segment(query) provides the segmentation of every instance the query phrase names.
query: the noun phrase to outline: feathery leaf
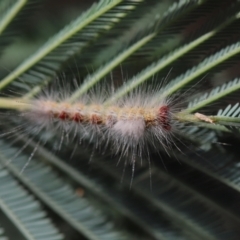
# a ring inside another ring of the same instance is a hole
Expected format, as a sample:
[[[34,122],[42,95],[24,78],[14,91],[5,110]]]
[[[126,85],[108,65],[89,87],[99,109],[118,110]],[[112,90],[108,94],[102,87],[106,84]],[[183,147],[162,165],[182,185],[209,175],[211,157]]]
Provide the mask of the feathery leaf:
[[[4,10],[0,9],[0,16],[2,12],[2,16],[0,18],[0,36],[2,33],[18,13],[24,6],[28,1],[29,0],[18,0],[12,1],[12,3],[13,4],[9,4],[9,3],[11,0],[7,3],[11,6],[6,10]],[[6,1],[3,1],[0,6],[0,7],[6,3]]]
[[[201,63],[186,71],[186,72],[170,82],[168,86],[166,91],[166,95],[170,95],[178,91],[182,88],[187,84],[204,74],[206,73],[215,67],[235,56],[240,53],[240,42],[236,42],[236,43],[226,47],[214,54],[209,57],[205,58]]]
[[[122,232],[117,230],[113,223],[108,220],[109,216],[105,214],[92,205],[90,201],[86,198],[81,198],[74,193],[74,189],[58,177],[57,173],[42,162],[36,162],[33,158],[29,164],[28,169],[24,169],[25,163],[26,156],[20,155],[12,162],[8,162],[8,156],[11,156],[15,148],[7,146],[5,142],[1,142],[1,145],[6,147],[0,153],[5,156],[0,159],[7,167],[11,173],[15,175],[20,181],[46,204],[50,207],[60,216],[64,219],[78,232],[85,235],[88,239],[95,240],[103,240],[110,239],[114,240],[127,239],[132,239]],[[33,169],[38,170],[37,174]],[[25,173],[20,173],[23,169]]]
[[[110,28],[117,22],[116,19],[120,20],[122,18],[131,10],[135,8],[137,3],[141,2],[143,0],[129,0],[125,1],[121,0],[102,0],[98,3],[93,5],[89,10],[84,13],[74,21],[61,30],[60,32],[50,39],[36,52],[21,64],[0,82],[0,90],[7,86],[13,81],[21,76],[25,81],[30,83],[42,81],[44,79],[53,77],[65,61],[81,51],[86,46],[92,41],[98,37],[102,32],[106,31]],[[108,14],[112,17],[112,13],[115,16],[114,21],[109,21]],[[117,13],[118,9],[122,11],[122,14]],[[105,20],[100,18],[104,16]],[[100,23],[97,21],[100,20]]]
[[[240,80],[239,78],[235,78],[235,79],[222,85],[215,88],[208,93],[203,94],[202,96],[192,101],[188,104],[188,108],[183,111],[189,113],[191,112],[195,112],[195,111],[204,107],[216,101],[221,99],[226,96],[240,89]]]
[[[39,202],[32,197],[23,187],[18,184],[14,177],[10,175],[8,171],[5,170],[2,164],[0,166],[1,189],[0,190],[0,208],[5,214],[12,222],[25,238],[29,240],[39,240],[43,237],[46,239],[53,239],[60,240],[64,239],[63,235],[58,231],[47,217],[45,212]],[[5,164],[7,162],[1,152],[0,155],[0,161]],[[35,227],[41,224],[41,228],[37,228]],[[13,190],[14,196],[12,193]]]

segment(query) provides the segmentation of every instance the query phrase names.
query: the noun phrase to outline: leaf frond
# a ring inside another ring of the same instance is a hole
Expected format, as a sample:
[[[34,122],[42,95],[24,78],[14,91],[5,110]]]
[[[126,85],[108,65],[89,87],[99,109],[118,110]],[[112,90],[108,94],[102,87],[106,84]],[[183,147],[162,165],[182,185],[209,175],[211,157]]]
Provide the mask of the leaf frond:
[[[26,22],[26,16],[33,12],[33,10],[37,8],[39,0],[2,0],[0,4],[0,53],[4,52],[5,48],[17,37],[20,32],[20,30],[24,25]]]
[[[135,51],[143,45],[152,38],[153,34],[151,34],[143,38],[128,48],[102,67],[96,71],[95,70],[94,74],[88,76],[78,90],[76,90],[70,98],[69,101],[72,102],[76,101],[81,95],[85,93],[99,81],[107,74],[109,73],[125,59]]]
[[[236,104],[232,106],[230,103],[225,109],[221,109],[218,111],[217,116],[213,116],[213,118],[212,119],[220,124],[233,127],[239,127],[240,125],[240,108],[239,103],[236,103]]]
[[[45,148],[39,146],[39,153],[44,162],[46,161],[47,165],[59,170],[62,174],[66,175],[73,181],[78,185],[83,186],[86,191],[93,194],[105,202],[107,202],[107,205],[113,209],[117,212],[122,216],[126,217],[133,221],[143,230],[150,236],[154,238],[160,238],[172,236],[172,234],[175,236],[183,235],[180,228],[175,225],[166,217],[162,216],[164,219],[158,218],[158,223],[156,226],[156,219],[153,217],[157,214],[150,207],[146,205],[139,207],[135,204],[137,199],[140,201],[139,197],[135,198],[135,197],[126,199],[122,197],[119,198],[119,190],[115,188],[110,185],[109,187],[109,182],[104,182],[101,176],[106,174],[106,171],[101,171],[102,167],[106,164],[100,164],[100,162],[96,160],[96,165],[100,167],[96,169],[94,167],[90,173],[86,167],[85,169],[84,163],[79,171],[72,167],[67,164],[64,160],[59,158],[58,156],[54,155]],[[106,175],[110,175],[114,174],[114,176],[121,174],[121,168],[116,168],[115,165],[115,169]],[[124,196],[129,190],[129,186],[127,183],[125,187],[121,189],[121,196]],[[81,154],[83,158],[82,161],[86,163],[88,159],[88,154],[85,156]],[[31,148],[35,148],[36,144],[33,140],[30,144]],[[169,235],[169,231],[164,230],[166,226],[171,229],[171,233]],[[118,184],[119,180],[117,177],[116,181]],[[128,235],[125,233],[125,239]],[[146,212],[148,217],[146,219]],[[115,182],[114,178],[112,182]]]
[[[211,37],[213,33],[211,32],[204,35],[192,42],[184,46],[179,48],[160,59],[156,62],[152,63],[151,65],[144,69],[139,73],[131,79],[127,81],[125,85],[116,91],[114,95],[108,101],[109,103],[118,99],[125,95],[144,82],[168,66],[172,66],[170,65],[181,56],[182,56],[203,42]],[[164,92],[164,95],[167,95],[167,93]]]
[[[183,74],[182,74],[175,79],[170,82],[167,88],[166,93],[167,96],[173,94],[178,91],[186,85],[207,72],[208,72],[215,67],[219,66],[222,63],[239,54],[240,50],[240,42],[237,42],[224,48],[209,57],[205,58],[201,63],[188,70]]]
[[[40,233],[45,232],[45,238],[50,239],[52,238],[61,240],[65,238],[63,236],[60,232],[53,224],[50,219],[46,215],[46,213],[38,200],[34,199],[33,195],[29,194],[14,178],[3,166],[9,161],[6,160],[1,151],[0,156],[0,177],[1,181],[0,198],[0,208],[8,218],[10,220],[26,239],[38,239]],[[41,224],[41,229],[37,229],[36,225]],[[30,224],[28,223],[34,220],[34,224]],[[14,190],[14,195],[10,192]]]
[[[27,5],[28,0],[19,0],[11,1],[13,0],[8,1],[8,3],[9,5],[7,10],[5,9],[3,7],[5,2],[5,5],[7,1],[2,0],[4,1],[2,3],[1,1],[0,10],[0,36],[6,28],[16,16],[19,12],[24,6],[26,3]],[[3,9],[1,9],[1,5],[2,7]]]
[[[178,134],[182,136],[182,138],[197,144],[200,148],[206,151],[207,151],[210,149],[211,149],[213,143],[217,141],[216,128],[212,129],[208,127],[202,126],[196,125],[198,126],[184,126],[181,128],[179,130]]]
[[[240,14],[236,14],[236,15],[221,24],[209,32],[189,43],[184,46],[177,49],[162,58],[156,62],[152,64],[145,69],[138,73],[134,78],[129,80],[123,87],[118,90],[115,94],[109,101],[114,101],[123,96],[144,82],[148,79],[168,66],[171,66],[172,63],[192,50],[203,43],[211,38],[224,28],[240,17]],[[175,88],[176,86],[175,82],[171,83],[167,86],[167,90],[164,93],[165,96],[173,94],[172,93],[170,89],[169,91],[169,86],[174,85]],[[195,67],[193,71],[194,73],[195,71]],[[178,89],[176,91],[180,89],[178,87]]]
[[[50,39],[36,52],[28,58],[0,82],[0,90],[7,86],[13,81],[21,76],[25,81],[27,83],[40,82],[44,79],[53,77],[65,61],[81,51],[83,47],[87,46],[89,42],[93,41],[95,39],[103,32],[108,30],[117,22],[116,19],[120,20],[121,18],[125,17],[128,12],[136,7],[137,3],[141,2],[141,0],[136,1],[132,0],[123,1],[123,0],[102,0],[98,3],[93,5],[92,7]],[[114,15],[114,21],[109,21],[108,15]],[[122,15],[117,13],[118,8],[122,10]],[[104,21],[103,15],[106,17]],[[99,18],[100,22],[97,22]]]
[[[96,71],[93,76],[88,76],[79,90],[77,90],[71,98],[70,101],[73,101],[88,90],[91,87],[95,84],[104,76],[111,71],[114,67],[118,65],[135,52],[156,36],[156,32],[159,32],[170,24],[174,23],[177,19],[191,9],[203,3],[202,1],[197,1],[191,2],[193,1],[183,0],[185,1],[180,1],[171,5],[167,11],[163,14],[163,18],[160,24],[156,27],[154,33],[149,34],[145,35],[146,34],[140,34],[144,36],[139,39],[135,40],[134,44],[130,46],[130,48],[123,51],[121,50],[117,57],[113,58],[114,59],[109,59],[109,55],[108,58],[109,62],[106,63],[104,67],[102,67]],[[119,48],[115,48],[114,45],[112,46],[115,50],[117,49],[124,49],[126,44],[124,40],[124,44],[119,44],[119,38],[117,44]],[[156,24],[152,23],[152,27],[161,21],[157,18],[152,20]],[[149,27],[147,24],[145,30],[148,34],[149,30]],[[104,49],[104,52],[113,52],[108,49]],[[117,55],[115,51],[111,56]],[[102,58],[101,63],[104,62]],[[27,96],[33,96],[31,94]]]
[[[128,61],[130,61],[135,58],[136,54],[141,51],[145,52],[147,50],[143,50],[153,44],[152,42],[159,44],[159,40],[154,38],[158,38],[158,36],[162,36],[163,32],[168,28],[174,24],[189,12],[194,9],[203,4],[206,1],[194,1],[185,0],[181,1],[175,1],[165,10],[166,6],[167,6],[165,2],[161,3],[157,2],[157,3],[153,8],[148,11],[153,13],[148,17],[148,21],[152,21],[152,26],[155,22],[156,27],[155,28],[156,35],[155,33],[152,38],[141,48],[131,55]],[[91,62],[90,66],[98,66],[105,62],[110,60],[113,56],[117,54],[122,47],[129,41],[129,29],[124,36],[116,40],[110,47],[106,48],[96,56],[96,58]],[[149,27],[148,25],[144,24],[140,21],[131,28],[135,31],[140,28],[142,33],[144,28],[148,29]],[[143,19],[144,21],[144,16]]]
[[[26,163],[26,156],[20,154],[13,162],[9,162],[8,158],[12,155],[13,147],[9,147],[6,143],[2,142],[0,143],[5,146],[4,150],[0,153],[6,157],[0,159],[4,165],[5,163],[8,170],[15,176],[32,192],[48,206],[52,208],[55,212],[57,214],[67,221],[74,229],[85,236],[89,239],[94,240],[107,239],[107,235],[111,235],[111,239],[115,240],[122,239],[133,239],[127,236],[123,231],[117,229],[112,222],[108,220],[109,216],[97,208],[86,198],[81,198],[74,193],[74,189],[60,178],[57,173],[47,165],[40,161],[39,162],[32,159],[28,167],[32,171],[22,171]],[[34,169],[39,171],[35,173]],[[91,224],[88,224],[90,220]]]
[[[158,186],[158,190],[153,193],[149,187],[148,166],[145,166],[145,171],[142,171],[138,176],[135,183],[132,187],[132,191],[141,198],[147,200],[154,208],[156,212],[161,212],[168,217],[168,218],[177,228],[186,229],[190,228],[193,235],[198,236],[203,239],[217,239],[218,237],[219,231],[206,231],[204,226],[218,222],[225,229],[224,221],[226,220],[218,213],[217,206],[214,206],[205,199],[196,197],[195,193],[185,187],[183,187],[179,181],[170,180],[166,173],[166,169],[163,169],[164,174],[159,174],[159,167],[152,167],[152,181]],[[114,163],[110,162],[107,164],[98,164],[98,166],[101,170],[118,178],[121,177],[121,172],[114,172]],[[197,205],[201,210],[205,217],[200,219],[192,214],[192,205]],[[125,173],[123,184],[128,184],[131,177],[131,170]],[[169,151],[170,156],[174,150]],[[182,207],[182,206],[184,206],[184,211]]]
[[[219,86],[213,89],[211,92],[203,94],[202,96],[194,100],[189,103],[187,109],[183,110],[186,112],[191,113],[189,112],[194,112],[218,100],[220,100],[224,97],[240,89],[240,80],[239,78],[235,78],[235,79],[222,85],[223,86]]]

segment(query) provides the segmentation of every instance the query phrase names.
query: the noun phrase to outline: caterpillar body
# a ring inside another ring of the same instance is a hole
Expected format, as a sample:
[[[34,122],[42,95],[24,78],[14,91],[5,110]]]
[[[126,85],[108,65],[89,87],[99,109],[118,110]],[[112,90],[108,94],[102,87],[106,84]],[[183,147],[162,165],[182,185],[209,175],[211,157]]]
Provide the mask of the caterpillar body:
[[[68,99],[67,94],[61,94],[64,98],[59,97],[59,94],[48,94],[38,97],[34,100],[24,101],[20,103],[23,107],[20,108],[22,113],[21,116],[36,127],[41,129],[45,128],[57,131],[62,131],[68,134],[71,132],[78,138],[83,139],[87,138],[92,140],[98,147],[103,148],[110,144],[113,153],[123,156],[137,156],[142,157],[142,154],[148,152],[150,148],[159,144],[165,145],[170,142],[171,136],[174,131],[175,126],[173,118],[174,112],[174,108],[171,102],[171,98],[165,99],[159,97],[159,92],[150,96],[146,94],[141,94],[139,91],[110,104],[106,104],[104,99],[97,99],[95,95],[94,97],[84,96],[79,100],[72,103]]]
[[[15,123],[19,124],[14,129],[2,134],[2,136],[18,132],[28,137],[31,136],[20,150],[21,152],[32,139],[37,139],[37,145],[27,162],[29,162],[36,151],[39,144],[45,145],[47,141],[42,131],[51,132],[57,142],[51,142],[51,146],[58,149],[62,149],[64,141],[67,143],[71,142],[75,147],[72,152],[83,142],[88,143],[93,147],[93,153],[97,150],[97,154],[111,153],[111,155],[116,155],[119,161],[124,157],[124,164],[129,162],[132,166],[132,173],[134,173],[136,161],[142,163],[142,160],[146,159],[150,166],[151,153],[162,152],[162,150],[169,152],[173,148],[181,152],[178,142],[182,143],[182,137],[188,138],[188,135],[182,132],[182,126],[186,123],[195,125],[202,122],[214,124],[214,120],[211,118],[199,113],[189,115],[184,113],[185,106],[183,101],[184,95],[175,94],[171,96],[166,94],[167,87],[149,85],[147,89],[141,86],[120,98],[116,98],[116,93],[110,94],[110,91],[100,90],[96,91],[92,90],[72,100],[75,91],[70,91],[64,82],[63,86],[57,80],[58,86],[53,83],[36,96],[31,99],[23,97],[17,99],[11,98],[4,98],[0,99],[0,107],[4,108],[17,110],[20,114],[13,113],[17,117]],[[191,141],[198,143],[198,139],[191,139]]]

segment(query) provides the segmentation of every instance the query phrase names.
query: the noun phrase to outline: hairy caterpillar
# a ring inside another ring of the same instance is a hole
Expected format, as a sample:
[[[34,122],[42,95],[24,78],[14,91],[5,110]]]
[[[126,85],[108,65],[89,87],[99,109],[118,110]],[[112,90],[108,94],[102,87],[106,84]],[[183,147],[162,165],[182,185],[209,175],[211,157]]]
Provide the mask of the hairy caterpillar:
[[[136,91],[111,104],[106,104],[107,97],[98,99],[94,93],[83,97],[73,103],[68,100],[68,94],[62,94],[62,92],[55,93],[51,91],[51,94],[47,93],[32,100],[16,100],[15,105],[19,105],[20,116],[26,120],[35,127],[43,128],[60,131],[63,131],[68,134],[71,132],[80,138],[84,138],[90,135],[90,139],[97,138],[96,142],[102,141],[105,142],[111,142],[115,152],[120,154],[128,156],[132,154],[140,156],[149,145],[165,143],[170,141],[171,135],[174,131],[175,126],[173,118],[174,112],[174,107],[170,98],[166,99],[159,97],[159,91],[151,91],[151,94],[145,92]],[[96,94],[100,96],[105,94]]]
[[[182,94],[181,98],[176,96],[164,96],[165,87],[151,86],[145,87],[141,86],[120,98],[114,101],[110,101],[114,95],[105,90],[96,91],[92,91],[72,101],[71,98],[73,92],[69,90],[70,86],[59,84],[57,90],[52,85],[37,96],[32,99],[18,98],[20,99],[0,99],[1,106],[7,105],[7,108],[13,108],[21,113],[16,115],[22,122],[16,129],[8,131],[10,135],[13,132],[20,132],[26,135],[36,135],[32,138],[41,138],[42,131],[52,132],[56,139],[60,139],[58,144],[60,149],[63,142],[70,139],[76,146],[83,141],[88,142],[93,144],[94,148],[101,152],[107,152],[110,148],[111,154],[119,156],[119,159],[124,158],[131,163],[133,172],[135,167],[135,162],[143,159],[147,159],[150,165],[150,154],[153,150],[159,152],[163,149],[169,151],[173,147],[177,148],[176,141],[180,123],[179,118],[181,111],[179,107],[184,98]],[[202,116],[206,116],[200,114],[196,119],[207,122]],[[45,144],[45,141],[40,140],[41,144]]]

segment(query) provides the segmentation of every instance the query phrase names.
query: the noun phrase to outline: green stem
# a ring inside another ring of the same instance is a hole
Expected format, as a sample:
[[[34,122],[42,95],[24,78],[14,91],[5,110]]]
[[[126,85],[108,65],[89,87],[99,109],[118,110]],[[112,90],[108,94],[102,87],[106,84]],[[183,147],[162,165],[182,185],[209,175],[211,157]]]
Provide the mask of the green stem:
[[[27,3],[27,0],[18,0],[17,3],[15,3],[11,9],[7,12],[6,16],[4,16],[3,20],[0,21],[0,34],[2,33],[14,18],[25,4]]]
[[[30,109],[31,105],[28,101],[24,100],[21,98],[2,98],[4,97],[0,98],[0,109],[13,109],[19,111],[26,110]]]
[[[227,132],[231,132],[224,126],[240,126],[240,118],[238,117],[234,117],[214,116],[209,116],[197,113],[193,114],[189,114],[184,111],[180,111],[182,112],[177,113],[174,115],[174,119],[180,122],[199,124],[204,127],[210,128],[212,129],[219,130]]]

